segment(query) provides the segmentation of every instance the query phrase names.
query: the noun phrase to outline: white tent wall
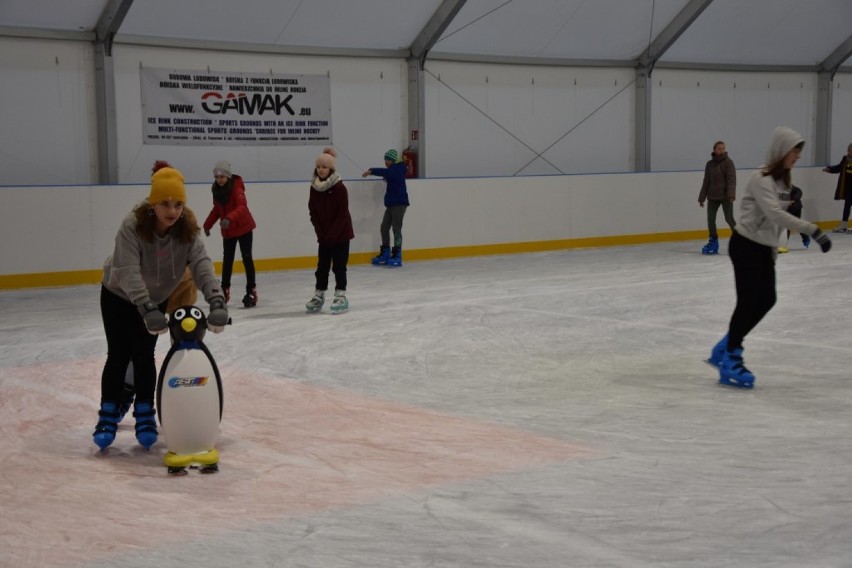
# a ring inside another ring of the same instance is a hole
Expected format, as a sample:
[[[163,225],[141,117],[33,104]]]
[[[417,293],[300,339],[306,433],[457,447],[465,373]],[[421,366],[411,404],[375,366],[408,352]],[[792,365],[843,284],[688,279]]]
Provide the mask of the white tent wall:
[[[429,177],[493,176],[633,171],[635,105],[633,69],[481,64],[427,60],[425,79],[425,170]],[[353,178],[368,167],[379,165],[387,147],[405,148],[408,143],[408,79],[405,61],[395,58],[305,56],[216,51],[117,44],[113,50],[119,183],[145,183],[154,159],[167,159],[182,169],[188,181],[208,181],[212,162],[226,157],[248,181],[303,180],[309,173],[319,146],[256,147],[163,146],[142,144],[139,66],[331,75],[333,140],[340,153],[338,164],[344,177]],[[96,183],[97,167],[93,46],[85,41],[0,37],[0,87],[4,102],[0,110],[0,166],[4,170],[3,185],[51,185]],[[769,135],[775,126],[783,123],[800,130],[810,142],[815,131],[816,75],[812,73],[769,73],[655,69],[651,79],[651,166],[658,171],[701,169],[714,140],[725,139],[739,168],[761,164]],[[832,161],[840,158],[852,136],[852,89],[841,72],[833,82]],[[810,143],[800,164],[812,166],[814,144]]]
[[[429,177],[496,176],[632,171],[634,98],[632,86],[634,70],[617,68],[576,68],[440,62],[428,62],[426,66],[426,170]]]
[[[800,73],[765,73],[686,71],[658,69],[651,74],[652,102],[651,125],[652,171],[666,171],[703,168],[703,164],[709,159],[715,141],[723,140],[737,167],[755,168],[764,162],[768,142],[774,129],[780,125],[788,126],[800,132],[808,142],[798,166],[813,166],[817,78],[816,74]]]
[[[398,59],[270,55],[119,45],[114,50],[116,84],[119,176],[122,182],[140,182],[149,178],[151,166],[156,159],[167,159],[193,181],[212,180],[212,166],[220,159],[228,159],[235,171],[248,180],[301,180],[309,178],[317,155],[324,146],[175,146],[142,144],[141,94],[139,74],[140,66],[175,69],[268,73],[329,75],[331,81],[332,127],[333,144],[338,151],[338,169],[343,177],[356,177],[369,167],[382,165],[382,156],[389,147],[401,147],[404,127],[407,123],[406,62]]]
[[[33,184],[89,184],[97,179],[97,163],[93,48],[88,43],[72,41],[25,39],[0,37],[0,143],[0,185]]]
[[[829,160],[830,164],[837,164],[846,152],[848,146],[852,141],[852,74],[844,74],[838,73],[834,79],[833,86],[831,135]]]

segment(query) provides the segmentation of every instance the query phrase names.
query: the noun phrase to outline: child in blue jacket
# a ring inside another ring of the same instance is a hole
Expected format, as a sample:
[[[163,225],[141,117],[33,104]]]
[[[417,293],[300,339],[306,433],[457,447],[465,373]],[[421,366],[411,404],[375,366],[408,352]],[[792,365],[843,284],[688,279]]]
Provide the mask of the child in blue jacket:
[[[380,228],[381,242],[380,253],[372,259],[372,265],[384,265],[394,267],[402,266],[402,229],[403,219],[408,206],[410,205],[406,185],[406,165],[400,160],[398,152],[394,149],[386,151],[384,156],[385,168],[371,168],[363,173],[362,178],[371,175],[383,177],[387,184],[384,200],[384,204],[386,208]],[[390,229],[393,230],[394,240],[392,249],[390,245]]]

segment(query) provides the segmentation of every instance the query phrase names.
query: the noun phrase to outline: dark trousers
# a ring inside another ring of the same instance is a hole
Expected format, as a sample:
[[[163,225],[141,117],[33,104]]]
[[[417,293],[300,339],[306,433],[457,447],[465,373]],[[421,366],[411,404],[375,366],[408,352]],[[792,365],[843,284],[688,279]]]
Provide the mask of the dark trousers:
[[[390,232],[392,228],[394,238],[393,247],[401,247],[402,243],[402,225],[407,206],[403,205],[387,206],[380,227],[380,234],[383,247],[390,246]]]
[[[237,244],[239,244],[242,261],[245,269],[246,277],[246,290],[250,291],[255,288],[256,284],[255,268],[252,255],[253,230],[243,236],[231,238],[223,238],[223,245],[224,253],[221,283],[223,288],[230,288],[231,279],[233,266]]]
[[[797,218],[801,218],[802,214],[802,206],[801,202],[795,202],[786,210],[791,214],[797,217]],[[800,234],[803,243],[809,244],[810,240],[809,236],[802,233]],[[791,235],[791,231],[787,229],[787,239],[789,239]]]
[[[849,218],[850,214],[850,209],[852,209],[852,192],[848,188],[846,191],[846,196],[844,200],[844,205],[842,217],[842,222],[847,222]]]
[[[729,242],[729,255],[733,265],[736,285],[737,302],[729,324],[728,349],[741,348],[745,336],[757,325],[776,303],[776,289],[775,264],[772,248],[755,242],[740,235],[735,230]]]
[[[133,365],[136,400],[154,404],[154,394],[156,383],[156,368],[154,354],[158,336],[149,333],[136,306],[111,292],[102,286],[100,298],[101,313],[107,341],[107,359],[102,373],[101,386],[101,402],[109,401],[120,402],[122,398],[122,391],[128,366],[132,361]],[[161,311],[165,312],[167,301],[159,305]]]
[[[708,199],[707,204],[707,214],[708,230],[710,238],[718,238],[716,220],[719,207],[722,206],[724,217],[729,227],[733,230],[735,226],[735,222],[733,212],[733,203],[727,199],[723,200],[712,200]]]
[[[350,242],[348,240],[344,242],[332,245],[319,245],[318,250],[318,260],[317,269],[315,273],[316,281],[316,290],[328,290],[329,274],[330,269],[334,274],[336,286],[336,290],[346,290],[347,286],[347,265],[349,257]]]

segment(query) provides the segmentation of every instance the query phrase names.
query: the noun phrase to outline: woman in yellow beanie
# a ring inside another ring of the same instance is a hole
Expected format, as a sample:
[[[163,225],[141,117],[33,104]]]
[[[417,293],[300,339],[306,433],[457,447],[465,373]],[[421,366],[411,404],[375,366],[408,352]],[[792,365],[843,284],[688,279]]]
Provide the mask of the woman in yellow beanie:
[[[211,261],[199,236],[200,230],[193,212],[185,207],[186,195],[183,176],[175,168],[163,167],[153,172],[149,198],[135,207],[123,220],[117,234],[113,254],[105,262],[100,299],[101,311],[107,341],[108,353],[101,380],[101,401],[98,421],[93,436],[94,443],[103,450],[113,443],[120,418],[120,406],[126,371],[131,361],[134,369],[136,436],[139,443],[148,450],[157,440],[154,400],[156,373],[154,354],[158,335],[168,331],[165,311],[169,297],[179,284],[186,268],[190,269],[196,285],[209,304],[208,329],[217,333],[222,331],[229,320],[224,298]]]

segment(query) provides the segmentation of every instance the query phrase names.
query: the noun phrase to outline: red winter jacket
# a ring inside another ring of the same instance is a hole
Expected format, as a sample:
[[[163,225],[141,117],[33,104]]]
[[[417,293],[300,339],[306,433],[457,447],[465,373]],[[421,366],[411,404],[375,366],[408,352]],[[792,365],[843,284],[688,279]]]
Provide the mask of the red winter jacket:
[[[230,180],[232,187],[227,203],[223,204],[214,198],[213,207],[202,227],[208,232],[218,219],[228,219],[230,223],[228,229],[222,228],[221,231],[223,238],[235,238],[245,235],[256,228],[256,224],[248,208],[243,180],[239,175],[233,175]],[[216,187],[215,181],[211,191],[215,191]]]

